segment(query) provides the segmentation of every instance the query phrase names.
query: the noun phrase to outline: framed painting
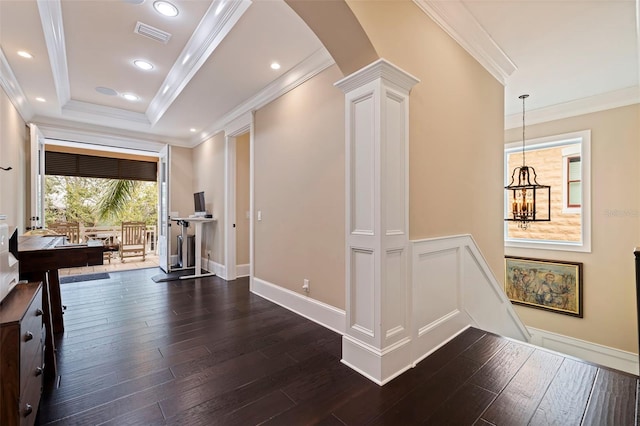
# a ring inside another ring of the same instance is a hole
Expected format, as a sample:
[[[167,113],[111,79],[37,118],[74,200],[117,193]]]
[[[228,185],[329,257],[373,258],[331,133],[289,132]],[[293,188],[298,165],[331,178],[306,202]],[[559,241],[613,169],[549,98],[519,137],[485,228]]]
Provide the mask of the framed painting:
[[[583,318],[582,301],[583,284],[582,275],[582,263],[508,256],[505,256],[505,292],[513,304],[526,306]]]

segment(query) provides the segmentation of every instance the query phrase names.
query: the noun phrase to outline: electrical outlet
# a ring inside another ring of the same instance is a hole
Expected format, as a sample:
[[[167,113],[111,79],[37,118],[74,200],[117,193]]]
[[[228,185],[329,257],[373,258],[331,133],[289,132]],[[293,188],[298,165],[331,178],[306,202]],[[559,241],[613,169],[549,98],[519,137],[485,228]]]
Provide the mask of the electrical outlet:
[[[309,281],[308,279],[304,279],[302,289],[307,293],[311,292],[310,291],[310,286]]]

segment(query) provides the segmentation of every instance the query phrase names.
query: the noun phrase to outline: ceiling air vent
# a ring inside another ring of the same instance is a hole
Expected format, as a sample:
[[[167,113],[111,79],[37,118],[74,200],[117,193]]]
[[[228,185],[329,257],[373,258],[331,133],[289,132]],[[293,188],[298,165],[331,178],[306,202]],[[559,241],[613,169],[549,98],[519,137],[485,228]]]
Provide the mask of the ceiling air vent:
[[[138,21],[135,26],[134,33],[147,37],[165,44],[170,40],[171,34],[151,26]]]

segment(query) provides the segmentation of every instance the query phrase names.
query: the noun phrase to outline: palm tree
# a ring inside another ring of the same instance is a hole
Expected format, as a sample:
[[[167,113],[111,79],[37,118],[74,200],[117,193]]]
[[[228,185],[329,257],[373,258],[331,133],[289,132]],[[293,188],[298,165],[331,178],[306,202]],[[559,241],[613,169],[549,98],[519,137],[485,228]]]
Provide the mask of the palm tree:
[[[119,180],[110,180],[100,198],[96,207],[100,219],[106,219],[112,217],[117,217],[125,208],[127,204],[132,198],[138,183],[137,181],[131,180]]]

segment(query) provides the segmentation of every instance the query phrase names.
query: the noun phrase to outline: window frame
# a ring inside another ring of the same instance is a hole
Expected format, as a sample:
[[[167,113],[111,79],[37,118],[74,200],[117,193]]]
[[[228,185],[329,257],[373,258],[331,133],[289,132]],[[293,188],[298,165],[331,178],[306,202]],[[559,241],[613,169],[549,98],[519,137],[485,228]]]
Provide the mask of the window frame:
[[[563,203],[563,213],[571,214],[574,213],[581,213],[581,209],[582,205],[578,206],[571,206],[569,203],[569,162],[571,158],[579,157],[581,162],[581,173],[583,172],[582,167],[582,156],[580,150],[575,147],[569,147],[564,149],[562,153],[564,163],[563,172],[563,180],[564,184],[562,197]],[[581,176],[581,189],[582,187],[582,174]]]
[[[504,222],[504,239],[505,247],[583,252],[591,252],[591,190],[590,186],[591,176],[591,130],[586,130],[526,140],[525,152],[545,148],[564,145],[578,144],[579,150],[569,150],[573,155],[577,152],[581,159],[581,207],[572,209],[568,213],[581,213],[581,242],[569,242],[553,240],[539,240],[515,238],[508,238],[508,221]],[[522,150],[522,141],[505,143],[504,154],[504,176],[505,186],[508,184],[511,172],[508,168],[508,155]],[[563,212],[566,204],[567,185],[563,185]],[[507,217],[507,194],[504,190],[504,217]],[[563,165],[563,181],[568,182],[566,174],[567,168]]]
[[[576,183],[580,184],[581,189],[582,178],[573,180],[569,177],[565,180],[566,184],[567,195],[564,205],[566,210],[576,208],[581,208],[582,204],[581,199],[579,203],[572,204],[571,201],[571,184]],[[581,156],[573,156],[571,157],[567,157],[566,160],[567,174],[570,175],[571,169],[571,164],[576,162],[581,163]],[[580,163],[580,169],[582,168]]]

